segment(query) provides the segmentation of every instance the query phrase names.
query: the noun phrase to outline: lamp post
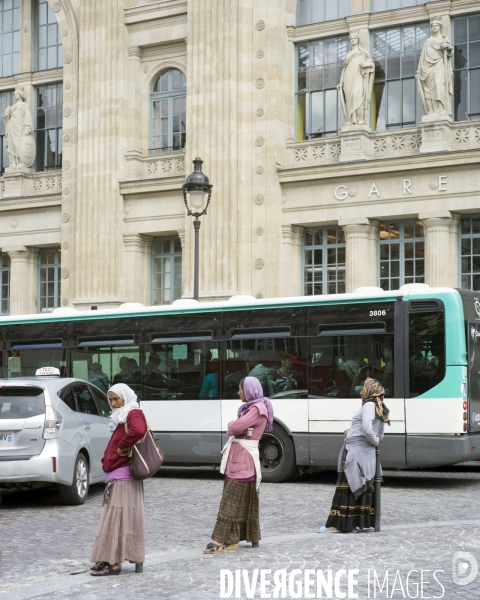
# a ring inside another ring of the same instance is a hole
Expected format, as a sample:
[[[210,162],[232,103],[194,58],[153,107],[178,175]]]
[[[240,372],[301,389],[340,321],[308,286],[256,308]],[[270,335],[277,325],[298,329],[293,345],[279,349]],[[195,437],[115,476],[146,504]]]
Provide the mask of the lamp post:
[[[185,205],[187,209],[187,216],[194,216],[193,222],[195,233],[194,279],[194,299],[199,300],[199,233],[201,224],[199,217],[206,215],[211,197],[211,192],[213,185],[210,184],[207,176],[203,174],[202,169],[203,161],[198,157],[193,160],[194,166],[194,171],[186,177],[186,182],[182,187]],[[190,197],[190,201],[192,208],[189,207],[187,200],[187,193]],[[208,194],[207,201],[203,209],[205,194]]]

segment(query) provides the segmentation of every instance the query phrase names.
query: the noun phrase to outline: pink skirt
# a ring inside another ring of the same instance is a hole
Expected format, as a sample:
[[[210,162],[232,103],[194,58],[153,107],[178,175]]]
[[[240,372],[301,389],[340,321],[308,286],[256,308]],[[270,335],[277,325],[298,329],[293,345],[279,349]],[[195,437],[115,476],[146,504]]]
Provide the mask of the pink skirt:
[[[98,531],[94,544],[92,555],[92,562],[102,561],[107,562],[111,565],[128,561],[140,563],[145,561],[145,519],[143,481],[131,480],[117,480],[110,489],[110,501],[104,504]]]

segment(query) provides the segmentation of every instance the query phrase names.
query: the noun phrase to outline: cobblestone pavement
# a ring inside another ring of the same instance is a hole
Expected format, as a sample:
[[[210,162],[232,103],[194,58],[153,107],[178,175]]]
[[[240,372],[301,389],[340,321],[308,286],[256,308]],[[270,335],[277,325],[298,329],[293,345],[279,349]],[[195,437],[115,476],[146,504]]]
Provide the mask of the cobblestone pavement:
[[[213,529],[223,484],[221,476],[216,471],[165,468],[160,476],[146,482],[147,558],[143,575],[135,574],[132,565],[125,564],[121,576],[95,579],[88,574],[90,554],[101,511],[103,486],[94,486],[86,503],[79,507],[64,507],[53,489],[4,497],[0,510],[0,599],[16,600],[38,598],[51,600],[172,599],[215,599],[221,597],[221,571],[247,570],[247,586],[257,570],[270,570],[272,583],[264,592],[274,595],[273,571],[286,570],[286,593],[279,587],[279,597],[295,598],[317,597],[317,573],[311,573],[312,587],[296,595],[297,586],[305,582],[303,570],[321,570],[328,583],[329,570],[339,586],[333,585],[332,598],[348,593],[347,576],[339,571],[358,569],[359,573],[349,573],[358,583],[351,590],[361,598],[387,598],[431,597],[480,599],[480,574],[469,585],[455,585],[452,579],[452,560],[457,552],[469,552],[454,563],[460,582],[470,575],[471,556],[480,563],[480,469],[471,467],[440,471],[402,472],[386,471],[382,495],[382,533],[318,534],[317,530],[326,520],[334,489],[335,473],[308,475],[288,484],[262,484],[260,499],[262,534],[260,548],[241,547],[238,551],[206,556],[202,553]],[[234,586],[231,597],[262,597],[259,574],[255,594],[248,596],[243,578],[237,596]],[[283,573],[277,573],[277,582],[282,583]],[[420,577],[423,581],[423,597],[420,592]]]

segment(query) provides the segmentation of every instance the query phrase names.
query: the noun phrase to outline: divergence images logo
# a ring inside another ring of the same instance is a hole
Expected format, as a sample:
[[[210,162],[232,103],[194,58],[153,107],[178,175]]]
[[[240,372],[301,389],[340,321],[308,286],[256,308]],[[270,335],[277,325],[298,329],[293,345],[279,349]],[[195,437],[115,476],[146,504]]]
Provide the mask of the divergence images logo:
[[[479,318],[480,316],[480,303],[479,299],[475,297],[474,300],[474,308],[476,313]]]
[[[462,586],[467,585],[474,581],[478,573],[478,564],[473,555],[467,552],[457,552],[453,555],[452,562],[452,575],[453,581],[456,585],[460,585]]]

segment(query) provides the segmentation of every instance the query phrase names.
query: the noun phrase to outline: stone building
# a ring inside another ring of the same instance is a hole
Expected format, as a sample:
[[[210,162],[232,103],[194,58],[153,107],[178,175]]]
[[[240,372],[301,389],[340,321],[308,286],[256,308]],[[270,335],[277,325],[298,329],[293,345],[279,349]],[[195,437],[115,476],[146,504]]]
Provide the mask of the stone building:
[[[15,101],[14,88],[22,88],[32,112],[37,152],[34,166],[10,166],[3,123],[1,133],[0,224],[2,315],[41,312],[61,306],[109,308],[128,301],[159,305],[193,293],[193,219],[187,217],[181,187],[196,155],[204,160],[203,168],[214,187],[208,214],[202,218],[200,253],[200,299],[222,299],[238,293],[264,297],[336,293],[367,285],[395,289],[406,282],[480,289],[480,5],[478,0],[261,0],[0,0],[0,103],[2,112]],[[448,91],[450,117],[424,118],[415,76],[432,17],[441,18],[442,34],[453,45],[452,76]],[[373,86],[365,123],[346,127],[340,100],[339,84],[352,30],[375,62]]]

